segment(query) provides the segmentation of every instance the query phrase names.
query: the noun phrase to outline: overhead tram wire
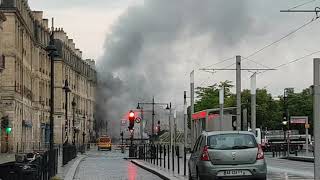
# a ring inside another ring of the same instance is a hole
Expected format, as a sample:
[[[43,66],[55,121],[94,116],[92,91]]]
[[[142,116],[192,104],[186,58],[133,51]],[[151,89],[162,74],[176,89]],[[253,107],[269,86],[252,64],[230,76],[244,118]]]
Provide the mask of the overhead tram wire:
[[[301,4],[300,4],[288,9],[288,10],[292,10],[297,8],[311,3],[316,1],[317,0],[312,0],[310,1],[305,2]]]
[[[256,51],[252,53],[245,57],[248,58],[249,58],[257,54],[274,45],[287,38],[295,33],[311,24],[313,22],[317,20],[318,18],[319,20],[319,16],[316,12],[316,17],[313,18],[297,28],[293,30],[284,36],[277,40],[272,42],[272,43],[266,45],[260,49],[259,49]]]
[[[293,60],[286,63],[284,63],[274,67],[274,69],[278,69],[284,66],[289,65],[304,59],[315,54],[320,53],[320,50],[319,50],[317,51],[316,51],[301,57]],[[256,74],[262,74],[268,71],[263,71]]]
[[[316,13],[316,17],[312,18],[311,21],[308,21],[302,25],[295,29],[290,32],[284,36],[277,40],[272,42],[273,43],[268,44],[254,52],[243,58],[249,60],[249,58],[257,54],[274,45],[285,39],[290,36],[302,29],[309,25],[310,24],[318,19],[319,19],[318,13],[317,15]],[[232,59],[234,56],[231,58],[225,59],[215,64],[206,67],[210,67]],[[233,64],[227,66],[222,69],[230,67],[236,64],[237,63],[233,63]],[[243,60],[242,62],[244,62]]]
[[[214,64],[206,66],[207,67],[203,67],[206,68],[211,67],[217,65],[231,60],[235,58],[235,56],[221,60]]]

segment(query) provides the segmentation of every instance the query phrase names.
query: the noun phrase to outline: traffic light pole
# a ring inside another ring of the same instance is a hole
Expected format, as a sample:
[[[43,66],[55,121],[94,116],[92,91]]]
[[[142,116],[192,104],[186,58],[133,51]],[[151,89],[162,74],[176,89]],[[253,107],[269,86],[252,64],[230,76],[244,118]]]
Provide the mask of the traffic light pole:
[[[315,58],[314,61],[314,82],[313,89],[314,87],[313,94],[313,101],[314,99],[313,108],[313,118],[314,140],[314,179],[316,180],[320,180],[320,130],[319,132],[320,126],[320,110],[319,112],[320,106],[320,58]]]

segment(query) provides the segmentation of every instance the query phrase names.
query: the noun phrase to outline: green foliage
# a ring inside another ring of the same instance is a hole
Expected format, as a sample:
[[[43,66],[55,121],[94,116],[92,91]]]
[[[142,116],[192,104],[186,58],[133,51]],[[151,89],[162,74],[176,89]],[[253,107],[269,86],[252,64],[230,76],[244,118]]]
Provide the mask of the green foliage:
[[[271,129],[281,129],[282,117],[284,110],[284,105],[283,96],[279,96],[279,99],[274,99],[270,93],[265,89],[257,89],[256,98],[257,105],[256,109],[257,115],[256,119],[257,121],[257,127],[261,127]],[[195,112],[207,109],[215,108],[219,108],[219,88],[223,86],[225,89],[225,107],[236,107],[236,95],[230,92],[233,86],[230,81],[220,82],[220,85],[215,84],[211,86],[207,87],[200,87],[196,88],[196,94],[197,100],[195,106]],[[310,93],[309,88],[308,88],[299,93],[293,93],[293,92],[288,95],[288,102],[289,116],[308,116],[310,124],[312,125],[313,103],[312,95]],[[250,123],[251,115],[251,95],[250,90],[243,90],[241,94],[242,96],[242,108],[248,108],[248,120]],[[292,125],[292,129],[299,129],[300,131],[304,131],[304,127],[301,125]]]

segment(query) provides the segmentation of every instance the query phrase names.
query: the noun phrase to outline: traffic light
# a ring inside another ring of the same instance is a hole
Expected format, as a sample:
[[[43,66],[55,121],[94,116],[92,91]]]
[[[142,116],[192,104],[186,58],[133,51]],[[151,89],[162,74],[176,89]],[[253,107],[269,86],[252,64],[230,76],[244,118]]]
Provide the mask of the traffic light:
[[[9,123],[9,119],[8,116],[5,116],[1,118],[1,129],[5,129],[6,133],[9,134],[11,133],[12,129]]]
[[[160,121],[158,121],[158,123],[157,128],[158,126],[157,130],[158,132],[157,133],[159,134],[161,130],[160,127]]]
[[[132,130],[134,126],[135,117],[135,113],[131,110],[129,113],[129,119],[128,117],[129,121],[129,128],[128,126],[129,130]]]

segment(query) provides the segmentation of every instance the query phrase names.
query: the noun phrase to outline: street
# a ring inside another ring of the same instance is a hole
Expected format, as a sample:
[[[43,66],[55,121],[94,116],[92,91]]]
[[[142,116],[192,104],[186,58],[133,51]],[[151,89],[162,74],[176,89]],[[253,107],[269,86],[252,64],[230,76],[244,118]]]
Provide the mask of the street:
[[[161,178],[146,171],[140,168],[133,164],[129,161],[122,159],[129,156],[127,154],[123,154],[118,151],[101,151],[93,150],[88,152],[88,157],[83,160],[80,164],[77,170],[74,180],[145,180],[143,179],[150,180],[160,180]]]
[[[87,151],[87,156],[80,164],[75,175],[74,180],[128,180],[160,180],[161,178],[145,170],[138,167],[127,160],[123,159],[129,155],[120,153],[121,152],[117,150],[109,151],[98,151],[94,149],[88,152]],[[271,158],[267,158],[268,166],[268,180],[305,180],[312,179],[313,163],[291,161]]]

